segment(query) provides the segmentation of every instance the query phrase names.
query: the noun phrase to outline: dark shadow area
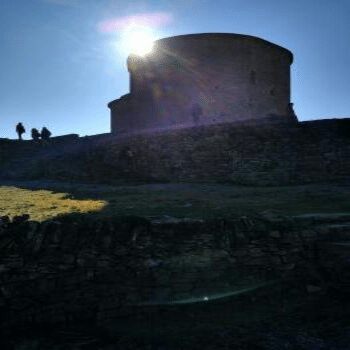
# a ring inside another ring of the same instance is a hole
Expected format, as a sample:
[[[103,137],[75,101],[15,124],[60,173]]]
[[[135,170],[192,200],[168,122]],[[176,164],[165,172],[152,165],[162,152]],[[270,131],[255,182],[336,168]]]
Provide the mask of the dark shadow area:
[[[209,349],[213,348],[258,349],[280,348],[287,344],[292,349],[345,349],[350,338],[349,330],[350,305],[348,299],[348,288],[330,288],[320,294],[295,293],[292,288],[294,283],[285,280],[263,293],[256,294],[254,290],[241,293],[232,297],[179,304],[140,306],[130,304],[127,294],[121,300],[118,312],[109,323],[107,328],[96,325],[96,314],[98,310],[95,301],[86,305],[86,309],[71,309],[72,319],[59,322],[41,322],[32,320],[21,326],[17,325],[12,329],[2,329],[2,339],[0,343],[2,349],[19,349],[10,344],[25,339],[27,346],[20,349],[54,349],[54,345],[66,349],[114,349],[106,346],[113,344],[115,349],[141,349],[147,347],[154,349]],[[153,275],[138,263],[143,250],[133,244],[138,241],[137,231],[143,237],[154,237],[150,221],[142,216],[109,216],[103,217],[92,214],[65,214],[40,223],[41,230],[26,216],[18,217],[10,221],[2,217],[2,224],[9,227],[5,240],[1,231],[1,266],[12,257],[14,266],[12,272],[14,276],[22,273],[25,267],[46,256],[53,256],[71,254],[66,249],[60,250],[60,244],[66,248],[69,236],[74,241],[75,251],[79,251],[79,245],[102,246],[99,237],[107,231],[119,242],[114,247],[125,247],[124,251],[117,254],[121,268],[120,276],[116,273],[111,277],[102,273],[96,280],[95,287],[97,292],[101,285],[116,284],[121,288],[126,281],[125,276],[131,276],[140,289],[145,288],[136,281],[151,279]],[[58,234],[57,227],[63,227],[60,238],[54,239],[56,246],[55,250],[34,252],[36,244],[25,237],[31,229],[34,237],[42,237],[42,246],[46,245],[48,239]],[[6,303],[13,308],[16,303],[8,301],[17,297],[14,289],[12,297],[6,297],[6,287],[0,296],[6,300],[0,299],[0,321],[7,323]],[[94,290],[90,281],[86,280],[78,284],[80,298],[90,300],[84,292]],[[61,272],[63,280],[68,280],[77,275],[68,269]],[[186,237],[186,225],[182,224],[184,235],[177,235],[172,238],[180,242]],[[59,290],[63,293],[72,293],[72,289],[65,289],[58,284],[50,290]],[[288,230],[288,226],[277,224],[273,229]],[[40,286],[28,281],[28,290]],[[17,257],[23,257],[23,265],[16,265]],[[41,306],[50,299],[44,300],[40,303],[39,295],[37,301]],[[25,288],[25,284],[19,284],[20,288]],[[82,277],[85,270],[79,270]],[[79,298],[74,303],[79,305]],[[163,230],[168,230],[166,224]]]

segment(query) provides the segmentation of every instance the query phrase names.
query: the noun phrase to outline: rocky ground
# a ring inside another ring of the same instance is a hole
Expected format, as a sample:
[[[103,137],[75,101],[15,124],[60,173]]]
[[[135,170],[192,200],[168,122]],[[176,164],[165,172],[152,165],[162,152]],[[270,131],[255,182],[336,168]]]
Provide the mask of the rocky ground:
[[[235,316],[229,301],[212,307],[197,305],[175,310],[164,309],[152,310],[138,310],[134,315],[116,321],[115,327],[116,331],[112,334],[100,329],[95,328],[91,325],[80,325],[64,329],[46,328],[48,329],[17,330],[0,345],[2,349],[34,350],[93,349],[99,350],[134,349],[168,350],[183,349],[224,349],[251,350],[255,349],[324,350],[345,350],[350,349],[350,337],[349,306],[338,300],[329,300],[329,296],[317,296],[309,299],[290,312],[281,313],[276,311],[273,305],[269,305],[270,313],[264,315],[264,319],[239,322]],[[224,309],[230,309],[232,320],[228,322],[228,316]],[[223,314],[227,315],[226,324],[221,323]],[[251,311],[247,305],[247,314]]]

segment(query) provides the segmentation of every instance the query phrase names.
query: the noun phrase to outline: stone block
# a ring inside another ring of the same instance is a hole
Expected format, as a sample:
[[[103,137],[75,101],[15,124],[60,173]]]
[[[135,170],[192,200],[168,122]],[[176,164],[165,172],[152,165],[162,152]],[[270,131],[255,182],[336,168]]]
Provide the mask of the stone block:
[[[249,253],[247,249],[243,248],[239,249],[236,249],[231,252],[233,257],[244,257],[248,255],[249,255]]]
[[[306,287],[307,293],[310,294],[318,293],[322,291],[323,289],[322,287],[314,285],[308,284]]]
[[[109,250],[113,242],[112,237],[108,235],[109,236],[103,236],[102,241],[102,246],[103,248]]]
[[[249,248],[249,255],[253,257],[258,257],[263,256],[266,254],[259,248],[255,247],[253,248]]]
[[[269,235],[271,238],[275,238],[277,239],[281,238],[281,233],[279,231],[275,230],[276,231],[271,231],[270,230]]]
[[[75,261],[75,256],[70,254],[63,254],[61,258],[60,258],[62,263],[68,265],[73,265]]]
[[[110,266],[110,260],[108,259],[102,258],[104,259],[98,259],[96,262],[96,267],[97,269],[101,268],[105,268]]]
[[[38,233],[33,239],[33,248],[32,252],[35,254],[37,254],[40,250],[42,248],[42,244],[45,238],[44,233]]]
[[[10,269],[10,267],[6,264],[1,264],[0,267],[0,275],[9,271]]]

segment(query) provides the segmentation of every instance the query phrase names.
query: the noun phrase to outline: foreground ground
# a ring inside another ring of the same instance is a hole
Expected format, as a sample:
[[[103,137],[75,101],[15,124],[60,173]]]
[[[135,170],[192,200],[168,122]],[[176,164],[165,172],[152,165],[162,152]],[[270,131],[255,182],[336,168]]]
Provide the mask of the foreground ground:
[[[13,337],[16,347],[7,344],[8,349],[87,349],[159,349],[284,349],[341,350],[350,349],[350,306],[348,296],[339,291],[328,291],[319,295],[306,296],[287,296],[283,305],[274,300],[262,300],[258,303],[251,303],[248,294],[245,305],[232,298],[212,304],[198,303],[177,308],[169,307],[154,309],[140,308],[135,310],[135,314],[116,321],[114,337],[110,338],[94,329],[57,329],[40,330],[16,333]],[[28,212],[33,220],[41,221],[71,212],[79,212],[97,216],[110,215],[137,215],[147,217],[166,216],[210,219],[221,216],[230,217],[253,214],[268,209],[277,210],[286,215],[297,215],[315,213],[350,213],[350,187],[347,183],[319,184],[284,187],[246,187],[205,184],[166,184],[131,186],[110,186],[44,181],[28,181],[24,182],[2,181],[0,185],[0,215],[16,216]],[[24,341],[17,342],[24,336]]]

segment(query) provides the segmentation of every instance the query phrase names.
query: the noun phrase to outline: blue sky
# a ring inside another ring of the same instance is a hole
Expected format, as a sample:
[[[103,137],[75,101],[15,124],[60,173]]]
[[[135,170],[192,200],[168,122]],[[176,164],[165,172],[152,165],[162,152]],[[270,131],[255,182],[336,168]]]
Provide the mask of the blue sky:
[[[107,103],[129,91],[129,78],[126,68],[125,36],[130,19],[142,24],[150,26],[154,39],[181,34],[216,32],[236,33],[257,36],[282,46],[292,51],[294,55],[294,62],[292,66],[292,101],[299,120],[350,117],[350,0],[214,0],[70,0],[1,0],[0,7],[0,137],[16,138],[15,126],[20,120],[28,130],[23,139],[30,139],[30,129],[34,127],[41,129],[44,125],[55,135],[77,133],[82,136],[110,132],[110,117]],[[108,23],[117,24],[109,30],[104,29]]]

